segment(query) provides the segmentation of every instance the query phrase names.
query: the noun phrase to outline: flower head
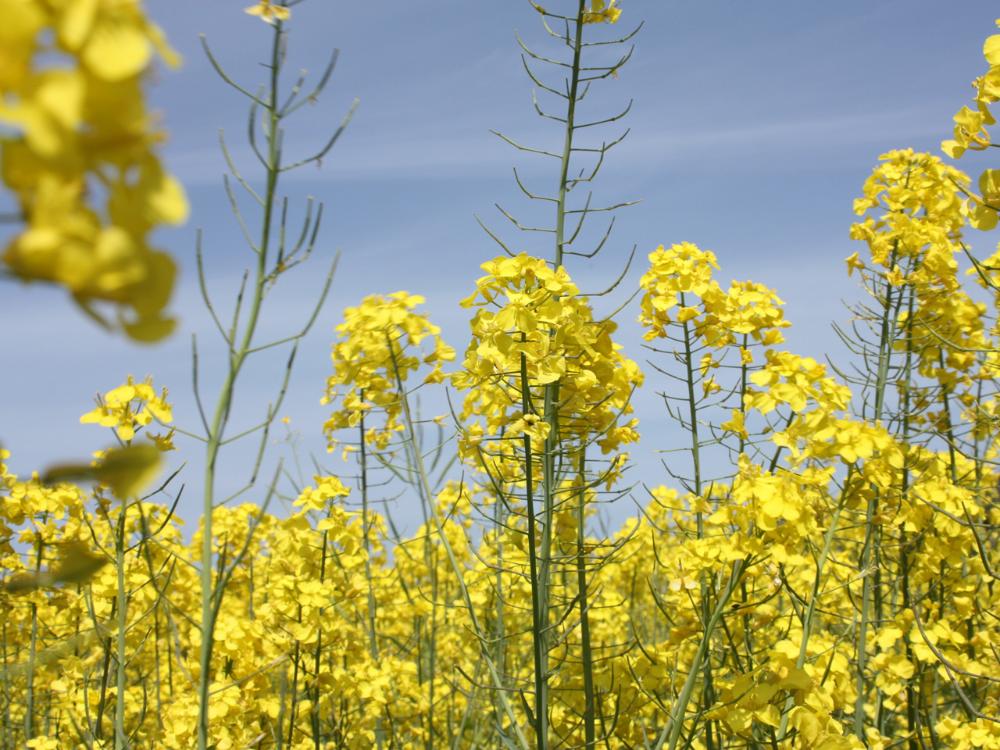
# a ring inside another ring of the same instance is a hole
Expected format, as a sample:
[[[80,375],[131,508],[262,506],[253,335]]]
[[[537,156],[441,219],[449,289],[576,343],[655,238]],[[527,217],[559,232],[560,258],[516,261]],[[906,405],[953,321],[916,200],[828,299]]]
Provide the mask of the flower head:
[[[591,10],[583,13],[583,21],[585,24],[608,23],[616,23],[621,15],[621,9],[616,6],[618,0],[591,0]]]
[[[272,25],[276,21],[287,21],[290,17],[290,9],[284,5],[280,4],[276,4],[271,0],[260,0],[257,4],[246,8],[245,12],[250,15],[255,16]]]
[[[132,376],[128,376],[126,383],[109,391],[98,399],[98,406],[80,417],[80,423],[95,423],[105,427],[112,427],[120,439],[126,442],[132,440],[140,429],[150,424],[155,420],[163,424],[172,423],[172,408],[167,401],[167,390],[164,388],[158,397],[149,378],[142,382],[137,383]],[[172,433],[165,436],[149,435],[160,450],[172,450],[173,446],[170,440]]]

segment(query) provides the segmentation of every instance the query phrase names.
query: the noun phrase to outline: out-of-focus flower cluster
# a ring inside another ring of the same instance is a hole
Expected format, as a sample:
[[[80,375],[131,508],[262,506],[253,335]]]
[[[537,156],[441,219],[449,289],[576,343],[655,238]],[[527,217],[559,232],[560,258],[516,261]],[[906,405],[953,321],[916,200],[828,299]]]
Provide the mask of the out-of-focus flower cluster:
[[[139,0],[10,0],[1,6],[4,22],[0,34],[0,145],[1,181],[16,201],[13,233],[1,258],[11,272],[22,279],[52,282],[64,287],[91,315],[105,320],[99,304],[108,303],[117,311],[114,323],[134,339],[147,341],[161,338],[171,332],[174,322],[166,310],[174,286],[175,266],[169,255],[150,246],[150,235],[157,227],[184,222],[189,208],[182,187],[162,166],[156,152],[165,137],[155,117],[146,109],[144,90],[155,55],[174,66],[179,62],[159,28],[149,21]]]

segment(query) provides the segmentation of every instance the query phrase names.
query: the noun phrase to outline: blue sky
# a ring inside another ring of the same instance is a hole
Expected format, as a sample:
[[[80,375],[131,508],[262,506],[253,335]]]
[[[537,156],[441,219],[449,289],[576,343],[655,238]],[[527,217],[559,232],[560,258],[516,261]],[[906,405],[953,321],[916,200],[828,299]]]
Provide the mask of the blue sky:
[[[634,98],[630,138],[610,157],[594,197],[607,200],[642,199],[621,213],[603,262],[569,267],[584,289],[596,289],[613,276],[634,244],[640,259],[625,282],[634,289],[646,254],[659,244],[690,241],[717,252],[722,280],[751,278],[775,288],[787,303],[789,349],[810,356],[844,358],[829,322],[847,317],[841,302],[859,295],[842,262],[856,248],[848,238],[852,201],[880,153],[901,146],[933,151],[950,132],[951,116],[970,97],[969,81],[983,70],[982,40],[994,30],[995,3],[977,0],[945,5],[935,0],[843,0],[838,3],[622,0],[622,28],[644,20],[635,56],[620,76],[594,89],[595,112],[608,112]],[[558,177],[548,164],[522,159],[488,131],[497,128],[522,141],[554,147],[561,137],[556,124],[535,117],[513,32],[541,48],[548,42],[529,3],[435,0],[425,2],[309,0],[295,8],[290,27],[290,69],[320,70],[332,46],[341,48],[340,62],[325,99],[288,126],[293,150],[321,141],[355,96],[361,101],[356,117],[321,169],[305,169],[284,183],[293,205],[311,195],[326,203],[326,223],[312,269],[343,251],[332,294],[301,351],[286,408],[303,454],[323,455],[321,394],[329,368],[329,344],[341,310],[367,294],[404,289],[427,296],[429,313],[460,352],[468,340],[466,317],[457,305],[497,249],[476,225],[474,214],[505,233],[513,247],[549,257],[550,247],[508,231],[493,202],[530,215],[510,176],[515,163],[540,191]],[[7,323],[0,434],[21,473],[94,450],[107,442],[95,427],[76,424],[96,393],[115,386],[131,373],[170,387],[179,424],[196,427],[190,385],[190,336],[203,339],[203,382],[211,395],[223,362],[193,281],[194,231],[203,228],[211,284],[224,306],[248,258],[222,193],[217,131],[224,127],[239,159],[244,158],[245,104],[214,76],[198,44],[203,32],[220,60],[249,86],[262,78],[268,27],[241,11],[250,0],[157,0],[148,6],[186,62],[179,71],[161,71],[149,93],[171,136],[164,158],[188,189],[193,212],[187,226],[157,236],[183,268],[174,306],[183,329],[165,344],[143,348],[108,336],[83,319],[58,290],[6,284],[0,294],[0,314]],[[675,443],[650,384],[636,401],[646,437],[636,456],[636,479],[666,481],[654,451]],[[305,315],[318,283],[316,270],[289,276],[265,312],[265,333],[292,330]],[[239,392],[236,424],[251,424],[275,388],[281,361],[263,358],[249,370]],[[178,439],[188,485],[182,515],[195,517],[201,472],[198,445]],[[630,355],[642,361],[634,305],[623,314],[621,339]],[[246,467],[245,450],[223,457],[223,473]],[[415,511],[404,505],[397,514],[406,521]],[[271,456],[288,455],[287,446],[275,446]]]

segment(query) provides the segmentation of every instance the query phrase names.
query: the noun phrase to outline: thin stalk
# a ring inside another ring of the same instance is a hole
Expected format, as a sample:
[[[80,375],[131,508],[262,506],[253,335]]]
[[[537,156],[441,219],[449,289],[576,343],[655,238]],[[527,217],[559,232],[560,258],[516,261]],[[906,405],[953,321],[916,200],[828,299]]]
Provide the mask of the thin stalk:
[[[428,503],[431,519],[444,549],[462,595],[464,604],[470,618],[472,629],[479,643],[481,657],[486,664],[499,701],[509,722],[518,746],[523,750],[529,750],[530,746],[516,719],[516,716],[503,688],[503,683],[485,642],[483,630],[468,588],[465,583],[463,572],[450,541],[445,533],[441,517],[433,503]],[[406,431],[408,450],[412,450],[411,464],[417,471],[419,486],[426,497],[430,497],[431,493],[429,476],[420,451],[415,449],[416,444],[416,434],[415,423],[397,361],[394,356],[392,363],[394,376],[401,403]],[[512,745],[512,741],[507,737],[508,743]]]
[[[875,578],[870,571],[873,556],[879,543],[875,517],[878,511],[878,493],[874,492],[867,504],[865,522],[865,538],[859,565],[864,576],[862,583],[862,601],[857,640],[856,693],[853,722],[855,734],[861,742],[866,743],[865,728],[865,705],[867,693],[867,681],[865,673],[867,665],[867,638],[870,621]],[[880,422],[883,412],[892,354],[892,333],[896,325],[896,317],[893,313],[893,286],[886,280],[879,337],[879,356],[876,375],[873,422]],[[898,251],[898,241],[891,252],[889,267],[894,267]]]
[[[557,267],[563,264],[565,240],[565,224],[567,209],[566,205],[569,189],[569,172],[573,149],[573,142],[576,126],[575,121],[576,107],[579,91],[583,27],[583,17],[587,0],[578,0],[578,8],[575,26],[575,38],[573,46],[573,60],[570,72],[568,97],[564,133],[564,143],[560,163],[560,176],[556,208],[555,253],[554,263]]]
[[[117,580],[116,607],[116,681],[114,741],[115,750],[125,750],[129,745],[125,730],[125,712],[127,645],[127,599],[125,569],[125,532],[127,508],[127,501],[122,501],[120,514],[117,525],[115,543],[115,557]]]
[[[359,447],[361,496],[362,508],[362,524],[365,554],[365,573],[367,584],[367,614],[369,654],[374,662],[378,663],[379,655],[377,628],[377,607],[371,563],[372,547],[370,537],[371,528],[369,504],[368,471],[364,413],[362,410],[359,423]],[[385,735],[381,714],[376,719],[375,737],[378,750],[382,750]],[[360,400],[364,402],[364,389],[360,393]]]
[[[38,616],[37,605],[33,600],[30,606],[31,614],[31,625],[25,694],[24,738],[26,742],[33,738],[33,720],[35,704],[34,678],[35,674],[35,663],[37,652],[38,628]],[[36,558],[35,571],[36,575],[40,572],[43,558],[43,544],[39,530],[36,545]],[[48,513],[43,513],[42,520],[44,525]]]
[[[912,343],[915,296],[911,294],[908,303],[907,328],[907,346],[903,380],[904,386],[902,407],[901,412],[903,416],[902,431],[902,440],[905,445],[909,445],[910,435],[910,423],[911,381],[913,365]],[[922,743],[918,710],[918,701],[912,677],[906,681],[907,750],[919,750]],[[905,527],[901,526],[899,531],[900,567],[903,611],[909,611],[912,606],[910,583],[910,544]],[[909,491],[909,456],[905,455],[901,481],[901,498],[906,499]],[[904,639],[905,656],[909,663],[914,664],[915,660],[911,641],[908,637]]]
[[[535,745],[538,750],[548,750],[548,686],[547,663],[547,624],[544,620],[545,612],[542,601],[544,590],[539,579],[539,564],[536,546],[536,516],[534,507],[533,460],[530,434],[525,433],[522,438],[525,457],[525,498],[527,517],[527,535],[532,611],[532,648],[534,668],[534,713]],[[521,353],[522,407],[526,415],[530,411],[529,395],[527,389],[527,364],[525,355]]]
[[[198,750],[209,750],[209,711],[212,655],[216,605],[215,600],[222,594],[214,589],[212,575],[212,515],[215,499],[216,465],[233,400],[236,382],[251,348],[263,301],[268,274],[267,267],[272,231],[272,226],[279,175],[281,171],[279,140],[279,78],[284,34],[281,21],[274,23],[271,54],[269,92],[266,109],[268,121],[267,132],[268,160],[261,232],[257,250],[257,261],[248,317],[240,343],[230,352],[229,367],[219,395],[207,438],[204,483],[202,542],[200,574],[202,611],[199,685]]]
[[[669,750],[676,750],[683,730],[685,714],[693,693],[702,662],[707,658],[711,639],[722,618],[731,597],[750,562],[750,558],[746,558],[735,564],[726,587],[719,598],[706,623],[703,634],[691,664],[687,677],[680,693],[672,706],[668,722],[654,746],[654,750],[661,750],[666,742]]]
[[[291,688],[291,708],[288,723],[288,728],[287,743],[290,747],[293,745],[294,733],[298,703],[298,684],[300,664],[301,643],[297,638],[294,645],[293,664],[293,674]],[[298,621],[301,622],[301,605],[298,609]],[[279,734],[281,729],[279,725]]]
[[[314,651],[313,660],[314,687],[310,712],[310,720],[313,738],[314,750],[322,750],[321,724],[319,708],[321,695],[321,690],[319,679],[322,661],[323,630],[321,626],[318,632],[316,645]],[[319,579],[322,584],[325,578],[329,539],[329,530],[323,530]],[[321,608],[319,613],[322,622],[323,609]]]
[[[14,730],[10,709],[12,692],[10,676],[8,666],[9,662],[8,649],[8,620],[5,616],[0,623],[0,658],[2,658],[3,672],[4,701],[3,718],[3,750],[10,748],[8,741],[14,738]]]
[[[688,430],[691,440],[691,447],[693,491],[699,502],[699,507],[696,513],[696,533],[699,540],[704,538],[704,520],[700,505],[702,499],[701,446],[698,425],[698,406],[695,393],[695,381],[693,359],[694,340],[689,322],[685,320],[683,324],[683,335],[685,375],[688,409]],[[703,696],[704,705],[706,709],[714,703],[714,694],[711,658],[706,658],[703,665],[704,673]],[[707,624],[710,616],[710,587],[707,573],[702,573],[700,583],[701,621]],[[706,727],[706,750],[714,750],[715,744],[712,737],[710,722]],[[685,294],[680,293],[680,302],[682,306],[686,305]]]
[[[796,662],[796,668],[802,670],[805,664],[813,620],[820,596],[824,570],[832,548],[839,522],[840,515],[846,503],[848,495],[848,489],[853,472],[853,466],[848,472],[841,498],[834,512],[824,536],[824,544],[816,564],[816,573],[810,598],[802,622],[802,633],[799,652]],[[794,707],[795,699],[793,695],[788,695],[783,710],[777,736],[777,741],[783,741],[786,735],[789,719],[789,712]]]
[[[580,448],[578,469],[579,485],[577,508],[577,540],[576,560],[581,636],[585,707],[584,712],[585,746],[586,750],[594,750],[596,746],[596,699],[593,672],[593,658],[590,628],[587,571],[587,556],[585,540],[585,505],[586,499],[585,448]]]

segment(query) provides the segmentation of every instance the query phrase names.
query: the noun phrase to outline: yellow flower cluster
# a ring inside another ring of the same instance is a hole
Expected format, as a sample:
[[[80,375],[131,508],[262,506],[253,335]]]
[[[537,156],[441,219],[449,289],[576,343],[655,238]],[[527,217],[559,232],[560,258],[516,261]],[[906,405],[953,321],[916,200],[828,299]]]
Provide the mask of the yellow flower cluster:
[[[735,343],[738,338],[747,337],[757,343],[769,346],[783,342],[780,330],[791,325],[784,319],[781,307],[784,303],[771,289],[754,282],[732,282],[728,290],[723,290],[713,278],[713,271],[719,268],[716,256],[712,251],[704,251],[691,243],[680,243],[666,249],[661,245],[649,255],[650,266],[639,282],[642,292],[640,321],[647,329],[645,336],[646,340],[667,337],[669,325],[692,323],[694,333],[712,347],[720,348]]]
[[[617,23],[621,14],[621,9],[617,7],[617,0],[590,0],[590,10],[583,13],[583,21],[585,24],[608,23]]]
[[[996,123],[989,107],[1000,99],[1000,34],[994,34],[986,40],[983,47],[983,54],[990,67],[988,71],[974,81],[976,108],[963,107],[954,117],[955,126],[953,139],[944,141],[941,145],[943,151],[953,158],[960,158],[967,149],[980,150],[988,148],[991,144],[991,137],[986,128]],[[996,24],[1000,27],[1000,18]]]
[[[957,252],[962,228],[966,221],[961,190],[969,185],[968,176],[931,155],[907,149],[888,152],[879,157],[880,162],[864,183],[863,196],[854,201],[854,212],[859,215],[875,212],[876,216],[869,216],[862,222],[852,225],[851,236],[868,244],[872,262],[888,272],[903,273],[908,260],[919,259],[918,280],[928,279],[932,273],[939,278],[947,277],[954,264],[953,255]]]
[[[332,451],[335,441],[335,431],[359,426],[366,415],[376,409],[384,413],[384,422],[365,424],[365,440],[380,449],[386,448],[393,436],[403,430],[400,391],[410,376],[424,363],[433,367],[423,382],[436,383],[443,379],[442,364],[454,359],[455,351],[441,339],[439,327],[431,323],[426,315],[414,311],[424,301],[423,297],[400,291],[387,296],[373,295],[365,298],[359,306],[345,309],[343,323],[336,328],[340,341],[331,349],[334,372],[329,378],[323,404],[339,401],[339,406],[323,426]],[[413,354],[410,349],[421,345],[427,339],[434,345],[431,351],[421,357]]]
[[[80,422],[86,424],[96,424],[113,429],[118,439],[124,442],[131,441],[140,430],[155,422],[167,427],[173,420],[172,408],[167,401],[167,389],[163,388],[158,396],[149,377],[144,382],[136,382],[130,375],[124,384],[109,391],[99,397],[97,407],[81,416]],[[171,439],[172,434],[162,435],[147,434],[161,450],[173,450]]]
[[[993,146],[989,129],[996,121],[990,108],[1000,97],[1000,33],[989,37],[984,43],[983,54],[990,67],[986,73],[974,81],[976,110],[964,106],[955,117],[954,139],[942,142],[941,149],[952,158],[961,158],[967,150],[981,151]],[[978,180],[979,195],[963,190],[967,198],[966,205],[970,223],[975,229],[990,230],[996,227],[1000,213],[1000,170],[985,169]],[[1000,18],[996,23],[1000,27]]]
[[[636,363],[622,355],[620,346],[610,339],[617,325],[609,320],[594,320],[588,299],[584,298],[563,267],[552,269],[544,260],[523,254],[513,257],[502,256],[482,265],[486,274],[477,281],[475,291],[461,303],[466,307],[478,307],[471,322],[472,336],[461,369],[451,377],[453,385],[465,392],[461,418],[467,422],[459,450],[475,464],[492,456],[505,480],[521,476],[511,439],[528,435],[538,451],[549,438],[579,447],[596,440],[605,455],[637,440],[636,419],[621,420],[632,412],[631,395],[644,378]],[[557,396],[546,399],[545,387],[558,388]],[[483,435],[503,436],[504,440],[481,441]]]
[[[912,356],[912,373],[929,379],[938,387],[946,389],[945,398],[955,397],[966,406],[985,399],[972,393],[996,371],[990,358],[981,356],[995,348],[988,325],[986,304],[975,299],[964,287],[958,275],[959,259],[964,253],[962,230],[966,222],[982,226],[970,199],[966,200],[968,177],[933,156],[908,150],[886,153],[864,185],[864,195],[855,201],[855,212],[869,215],[851,228],[851,236],[866,243],[869,257],[863,259],[857,252],[847,259],[849,272],[858,270],[874,298],[892,301],[890,341],[900,356]],[[901,397],[909,400],[912,426],[923,426],[947,415],[932,408],[937,395],[908,383],[897,387]],[[979,276],[981,285],[989,276]]]
[[[146,18],[139,0],[28,0],[4,3],[0,45],[0,122],[10,134],[0,140],[1,181],[16,197],[24,227],[12,238],[1,258],[20,279],[54,282],[66,288],[77,302],[97,317],[93,304],[107,301],[118,308],[118,324],[133,338],[146,341],[160,338],[172,331],[173,321],[165,312],[172,290],[175,270],[170,256],[149,246],[149,234],[160,225],[183,223],[189,211],[182,187],[162,167],[155,151],[163,136],[145,106],[143,83],[155,52],[173,66],[178,61],[159,29]]]

